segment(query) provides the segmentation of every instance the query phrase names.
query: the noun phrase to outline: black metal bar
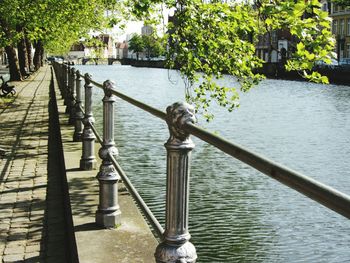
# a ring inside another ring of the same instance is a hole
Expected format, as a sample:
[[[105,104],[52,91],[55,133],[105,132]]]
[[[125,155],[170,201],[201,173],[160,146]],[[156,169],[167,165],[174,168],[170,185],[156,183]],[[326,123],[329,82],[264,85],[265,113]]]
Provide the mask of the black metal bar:
[[[103,84],[101,84],[93,80],[91,80],[91,83],[97,87],[103,89]]]
[[[127,176],[115,159],[114,156],[109,153],[108,154],[108,155],[115,168],[116,168],[129,192],[137,203],[155,230],[158,238],[161,238],[162,234],[163,234],[164,230],[152,212],[139,194],[136,189],[128,178]],[[103,142],[103,141],[101,137],[98,133],[95,127],[90,123],[92,129],[98,141],[102,146]]]
[[[138,193],[136,189],[128,178],[125,173],[114,158],[112,154],[108,153],[110,159],[117,170],[122,179],[124,184],[127,188],[129,192],[137,203],[150,223],[153,227],[156,232],[157,238],[161,238],[164,232],[163,228],[158,221],[142,198]]]
[[[139,108],[146,111],[155,116],[165,121],[166,113],[158,109],[152,107],[144,103],[130,97],[116,90],[112,90],[112,94],[113,94],[122,99]],[[102,89],[103,87],[103,85],[95,81],[91,80],[91,83],[95,86]],[[80,76],[84,77],[81,73]]]
[[[146,111],[155,116],[163,120],[165,120],[166,116],[166,113],[162,111],[152,107],[146,104],[127,96],[126,95],[115,90],[113,90],[112,93],[122,99],[139,108]]]
[[[91,126],[91,128],[93,132],[96,137],[96,138],[102,147],[103,144],[103,140],[102,138],[98,133],[98,132],[95,127],[91,122],[89,122]]]
[[[243,147],[228,141],[225,139],[211,133],[191,123],[185,123],[185,130],[189,132],[195,136],[212,145],[224,152],[256,169],[265,174],[275,179],[327,207],[350,219],[350,196],[340,192],[333,188],[319,182],[311,178],[290,169],[257,154]]]

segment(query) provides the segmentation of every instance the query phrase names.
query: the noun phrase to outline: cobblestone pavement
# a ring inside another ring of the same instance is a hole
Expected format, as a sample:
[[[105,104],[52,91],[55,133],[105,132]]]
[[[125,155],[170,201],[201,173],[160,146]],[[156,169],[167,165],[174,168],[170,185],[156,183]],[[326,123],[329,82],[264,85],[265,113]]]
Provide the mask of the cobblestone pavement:
[[[18,95],[14,103],[5,109],[0,111],[0,148],[7,149],[7,154],[0,157],[0,262],[65,262],[62,243],[64,239],[62,232],[63,222],[61,215],[61,204],[55,193],[48,195],[55,198],[47,198],[48,181],[48,137],[49,119],[48,104],[49,100],[50,68],[46,66],[28,80],[15,84]],[[55,225],[50,225],[51,221]]]

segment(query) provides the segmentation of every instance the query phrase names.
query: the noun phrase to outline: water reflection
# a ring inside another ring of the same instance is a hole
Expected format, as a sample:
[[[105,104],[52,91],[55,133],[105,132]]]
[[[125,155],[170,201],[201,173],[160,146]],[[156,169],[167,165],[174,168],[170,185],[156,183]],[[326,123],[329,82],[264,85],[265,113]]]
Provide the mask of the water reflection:
[[[199,262],[350,262],[349,237],[350,224],[348,220],[323,207],[282,185],[223,154],[211,146],[195,139],[196,147],[193,154],[190,189],[190,230],[193,242],[198,250]],[[210,124],[203,122],[201,124],[236,142],[323,182],[331,185],[346,193],[350,194],[350,127],[349,123],[350,109],[350,88],[342,86],[323,86],[309,83],[274,80],[266,80],[257,88],[241,96],[241,108],[229,114],[219,108],[214,109],[217,118]],[[120,163],[158,218],[164,224],[165,174],[166,153],[163,145],[169,135],[165,123],[120,100],[117,101],[115,139],[120,152]],[[168,80],[169,70],[150,69],[115,66],[81,67],[84,72],[90,72],[100,81],[110,78],[115,80],[120,90],[153,106],[162,109],[175,101],[183,99],[183,86],[180,80],[171,84]],[[95,91],[95,108],[101,107],[102,91]],[[95,109],[96,124],[101,125],[102,110],[98,114]],[[172,79],[176,78],[176,73],[172,72]]]

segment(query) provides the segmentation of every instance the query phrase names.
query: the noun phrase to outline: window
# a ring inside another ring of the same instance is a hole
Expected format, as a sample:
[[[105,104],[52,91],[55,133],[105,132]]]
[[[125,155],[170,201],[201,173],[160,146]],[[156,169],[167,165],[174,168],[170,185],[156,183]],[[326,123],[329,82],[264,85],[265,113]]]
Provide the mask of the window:
[[[332,32],[335,36],[338,32],[337,33],[338,29],[338,21],[337,20],[333,20],[332,31]]]
[[[340,19],[339,28],[339,33],[342,37],[343,35],[344,37],[345,31],[344,25],[345,27],[344,23],[344,19]]]
[[[350,36],[350,19],[347,19],[347,35]]]
[[[347,44],[346,57],[349,58],[350,58],[350,44]]]
[[[328,7],[326,6],[329,4],[325,3],[322,5],[322,11],[328,11]]]
[[[276,43],[278,39],[277,38],[277,33],[274,29],[274,31],[272,31],[272,36],[271,36],[273,44],[274,43]],[[349,21],[350,23],[350,18]]]
[[[333,13],[337,13],[338,11],[338,6],[335,4],[333,4]]]

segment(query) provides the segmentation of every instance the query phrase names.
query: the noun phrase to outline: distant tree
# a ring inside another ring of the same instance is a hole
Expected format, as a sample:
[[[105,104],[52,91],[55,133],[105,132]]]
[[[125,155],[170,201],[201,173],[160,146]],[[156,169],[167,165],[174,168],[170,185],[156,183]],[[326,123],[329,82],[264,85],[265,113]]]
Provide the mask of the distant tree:
[[[164,39],[159,37],[155,34],[151,34],[153,35],[142,35],[142,39],[144,44],[144,50],[148,59],[155,57],[162,56],[160,55],[165,55],[165,47],[166,43]]]
[[[145,43],[143,39],[140,35],[136,34],[134,34],[130,40],[129,43],[128,47],[132,52],[136,53],[137,60],[139,60],[139,53],[143,52],[145,48]]]
[[[333,0],[332,2],[340,6],[346,7],[350,7],[350,0]]]

